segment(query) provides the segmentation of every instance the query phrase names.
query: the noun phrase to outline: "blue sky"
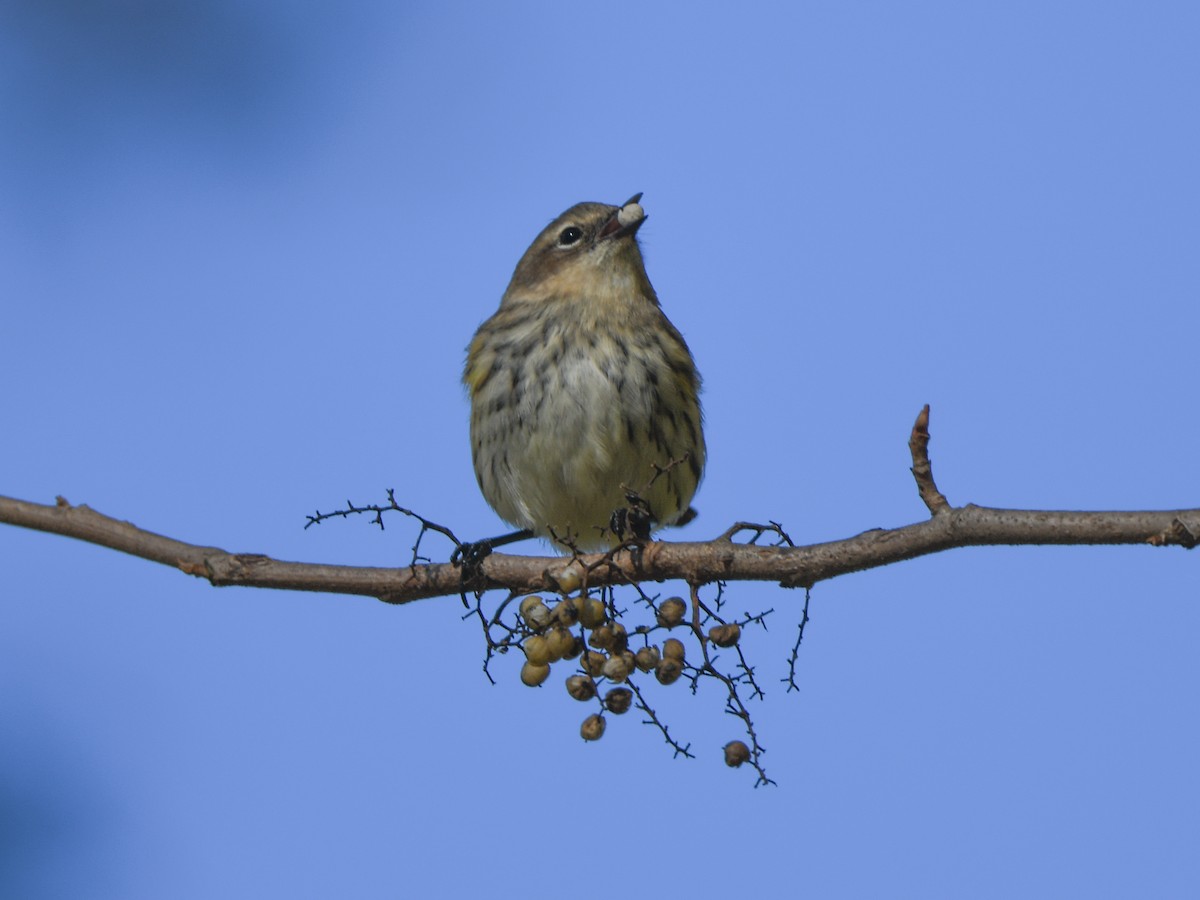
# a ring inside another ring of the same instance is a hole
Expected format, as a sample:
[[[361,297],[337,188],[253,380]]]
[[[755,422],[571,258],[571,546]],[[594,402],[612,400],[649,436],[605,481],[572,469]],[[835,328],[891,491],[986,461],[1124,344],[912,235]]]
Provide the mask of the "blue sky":
[[[649,220],[640,232],[650,277],[702,368],[710,460],[686,539],[713,537],[737,519],[781,520],[798,542],[828,540],[924,517],[908,471],[907,432],[922,403],[931,403],[934,471],[953,504],[1110,509],[1197,506],[1195,348],[1200,321],[1199,12],[1193,3],[847,3],[630,5],[145,2],[22,3],[0,12],[0,309],[0,493],[48,503],[58,494],[174,538],[290,559],[387,566],[407,561],[412,529],[343,521],[304,531],[304,514],[385,493],[471,537],[501,529],[473,483],[460,369],[469,335],[493,310],[522,251],[547,221],[578,200],[620,201],[641,190]],[[700,758],[674,761],[657,734],[628,715],[592,746],[578,740],[579,707],[556,685],[527,690],[508,659],[494,688],[482,677],[480,637],[454,597],[397,608],[358,598],[214,588],[170,570],[60,537],[0,529],[0,782],[0,894],[30,898],[475,896],[594,885],[603,866],[636,891],[838,897],[1193,896],[1200,889],[1197,557],[1147,548],[987,548],[955,551],[818,585],[794,695],[779,686],[802,596],[766,585],[732,585],[730,601],[752,613],[772,607],[771,630],[746,643],[768,693],[754,711],[775,789],[720,764],[720,746],[739,734],[715,690],[657,692],[658,710]]]

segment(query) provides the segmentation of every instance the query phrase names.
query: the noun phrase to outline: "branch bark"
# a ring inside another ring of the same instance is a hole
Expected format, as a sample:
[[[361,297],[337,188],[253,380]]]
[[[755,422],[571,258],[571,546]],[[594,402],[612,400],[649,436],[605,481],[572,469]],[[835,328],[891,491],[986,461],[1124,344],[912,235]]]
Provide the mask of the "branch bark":
[[[469,590],[498,588],[519,592],[556,591],[584,579],[592,587],[636,581],[682,580],[691,584],[746,580],[774,581],[785,587],[806,587],[848,573],[874,568],[958,547],[992,545],[1099,545],[1138,544],[1192,548],[1200,541],[1200,509],[1090,512],[998,509],[972,505],[953,508],[936,486],[927,452],[929,406],[918,417],[909,440],[918,492],[932,513],[929,520],[893,529],[876,529],[845,539],[801,547],[763,546],[734,542],[737,526],[711,542],[650,542],[639,555],[623,548],[610,554],[589,554],[573,558],[516,556],[494,553],[483,560]],[[462,569],[446,562],[394,568],[355,567],[281,561],[259,554],[231,553],[216,547],[193,545],[150,532],[59,497],[53,507],[0,496],[0,522],[71,537],[173,567],[220,587],[232,585],[369,596],[396,604],[440,596],[458,596],[463,590]]]

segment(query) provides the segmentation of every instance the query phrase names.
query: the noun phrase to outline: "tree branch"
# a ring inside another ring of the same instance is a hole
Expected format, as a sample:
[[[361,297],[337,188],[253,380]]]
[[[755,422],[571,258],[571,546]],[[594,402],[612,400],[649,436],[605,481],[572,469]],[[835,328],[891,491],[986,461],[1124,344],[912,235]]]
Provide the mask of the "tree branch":
[[[1200,541],[1200,510],[1079,512],[999,509],[972,505],[952,507],[935,485],[928,457],[928,409],[922,409],[909,441],[918,491],[933,515],[929,520],[893,529],[874,529],[846,539],[800,547],[734,543],[737,526],[711,542],[650,542],[637,554],[623,548],[613,553],[560,557],[528,557],[494,553],[480,562],[478,579],[468,586],[473,590],[501,588],[516,592],[555,591],[583,576],[590,588],[639,581],[682,580],[694,585],[718,581],[774,581],[785,587],[806,587],[848,573],[870,569],[957,547],[993,545],[1101,545],[1138,544],[1192,548]],[[263,555],[240,553],[180,542],[61,499],[53,507],[0,496],[0,522],[75,538],[176,568],[220,587],[232,585],[370,596],[396,604],[440,596],[459,595],[463,590],[462,569],[449,563],[416,565],[399,568],[356,567],[279,561]],[[763,532],[768,526],[746,526]]]

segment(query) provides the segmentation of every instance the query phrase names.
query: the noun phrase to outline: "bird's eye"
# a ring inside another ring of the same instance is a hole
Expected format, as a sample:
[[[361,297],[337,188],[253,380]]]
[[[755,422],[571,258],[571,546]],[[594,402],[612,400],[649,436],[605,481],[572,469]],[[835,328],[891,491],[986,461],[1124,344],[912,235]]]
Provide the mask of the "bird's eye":
[[[580,240],[583,236],[583,232],[580,228],[573,226],[569,226],[561,231],[559,236],[558,245],[562,247],[570,246]]]

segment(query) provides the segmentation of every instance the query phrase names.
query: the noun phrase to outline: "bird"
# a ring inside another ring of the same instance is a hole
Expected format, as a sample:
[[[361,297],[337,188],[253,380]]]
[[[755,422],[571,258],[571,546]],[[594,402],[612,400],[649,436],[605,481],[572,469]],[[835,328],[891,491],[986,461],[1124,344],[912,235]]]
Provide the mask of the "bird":
[[[468,347],[463,379],[471,400],[470,435],[474,470],[484,498],[500,517],[520,530],[488,542],[489,547],[534,536],[547,539],[560,550],[604,550],[621,544],[627,521],[636,537],[646,539],[654,529],[689,521],[695,514],[689,505],[703,477],[706,455],[700,399],[701,379],[683,336],[665,315],[646,271],[637,236],[646,219],[639,192],[620,206],[593,202],[574,204],[543,229],[519,260],[497,311],[479,327]]]

